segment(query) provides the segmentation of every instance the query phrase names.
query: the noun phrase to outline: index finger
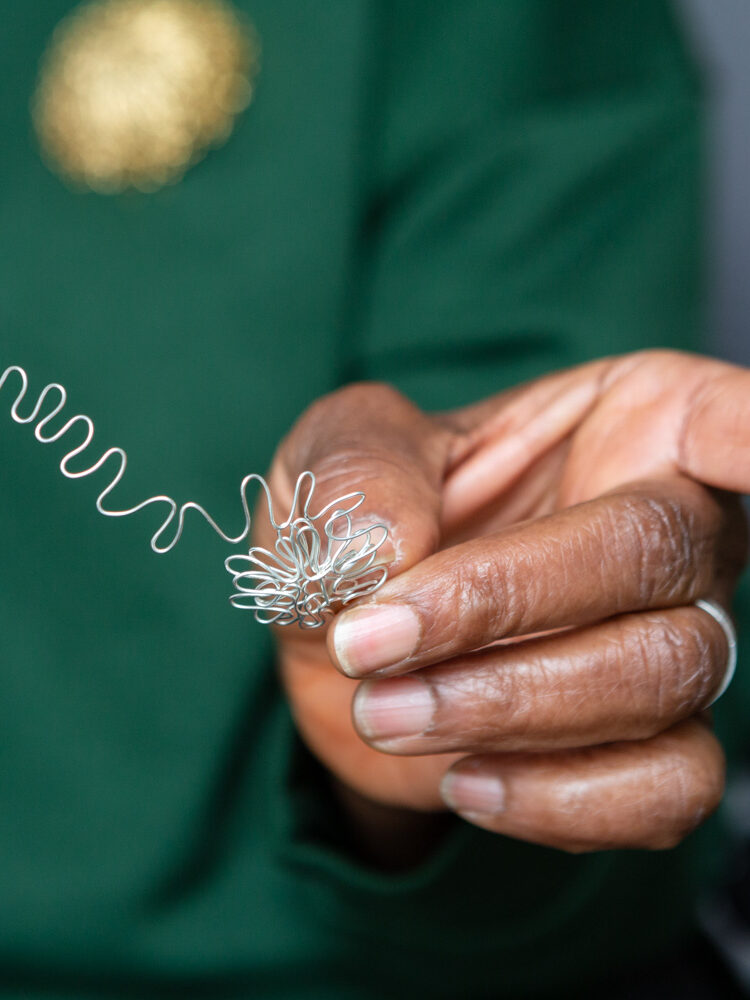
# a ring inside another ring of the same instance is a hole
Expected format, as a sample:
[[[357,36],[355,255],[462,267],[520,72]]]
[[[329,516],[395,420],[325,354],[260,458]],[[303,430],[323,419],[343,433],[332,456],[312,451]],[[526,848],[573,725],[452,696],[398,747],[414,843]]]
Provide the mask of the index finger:
[[[357,678],[377,672],[389,674],[404,673],[504,639],[563,627],[584,625],[626,612],[687,604],[711,590],[717,574],[722,516],[718,502],[707,490],[689,480],[677,479],[629,487],[549,516],[438,552],[388,583],[373,600],[339,614],[329,635],[329,650],[342,672]]]

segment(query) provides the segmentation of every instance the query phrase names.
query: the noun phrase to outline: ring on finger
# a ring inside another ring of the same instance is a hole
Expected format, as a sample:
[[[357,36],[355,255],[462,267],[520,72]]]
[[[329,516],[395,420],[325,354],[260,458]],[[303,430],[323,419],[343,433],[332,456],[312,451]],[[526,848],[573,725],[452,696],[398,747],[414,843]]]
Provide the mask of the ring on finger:
[[[701,599],[694,602],[695,606],[707,613],[721,626],[725,634],[728,646],[728,659],[723,679],[717,692],[707,707],[714,704],[726,691],[732,680],[737,666],[737,635],[734,625],[726,611],[717,603],[710,600]]]

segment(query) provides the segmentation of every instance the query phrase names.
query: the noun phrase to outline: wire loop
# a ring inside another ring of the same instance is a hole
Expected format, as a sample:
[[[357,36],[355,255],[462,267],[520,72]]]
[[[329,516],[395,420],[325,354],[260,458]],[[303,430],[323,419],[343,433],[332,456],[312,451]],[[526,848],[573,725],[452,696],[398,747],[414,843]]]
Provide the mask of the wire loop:
[[[67,404],[65,387],[55,382],[44,386],[26,417],[19,412],[28,391],[28,376],[21,366],[10,366],[0,374],[0,391],[14,374],[20,379],[20,386],[9,413],[17,424],[35,424],[34,437],[43,444],[57,442],[79,425],[84,431],[81,442],[66,452],[58,465],[65,478],[76,479],[92,475],[113,458],[116,464],[115,474],[96,499],[96,510],[108,517],[126,517],[154,504],[166,504],[167,514],[149,542],[154,553],[165,554],[175,547],[183,534],[186,512],[196,510],[225,542],[236,546],[250,537],[252,520],[246,493],[251,482],[257,481],[265,496],[269,519],[276,536],[273,552],[259,546],[251,547],[248,554],[234,554],[224,561],[236,590],[229,599],[234,607],[252,611],[259,623],[317,628],[324,624],[326,617],[354,599],[371,594],[386,581],[387,567],[377,563],[377,552],[389,533],[385,524],[375,524],[354,529],[351,515],[365,501],[365,493],[353,492],[328,504],[316,514],[309,512],[315,485],[315,474],[305,470],[297,480],[289,515],[283,522],[276,521],[269,486],[259,474],[246,475],[239,486],[245,526],[237,536],[226,533],[200,504],[190,501],[180,505],[168,495],[156,495],[126,509],[112,509],[103,503],[116,488],[126,472],[127,454],[121,447],[110,447],[90,466],[73,472],[69,464],[88,449],[96,432],[91,418],[80,413],[71,417],[56,431],[46,430]],[[171,539],[163,540],[171,528]],[[44,412],[49,399],[52,408]]]

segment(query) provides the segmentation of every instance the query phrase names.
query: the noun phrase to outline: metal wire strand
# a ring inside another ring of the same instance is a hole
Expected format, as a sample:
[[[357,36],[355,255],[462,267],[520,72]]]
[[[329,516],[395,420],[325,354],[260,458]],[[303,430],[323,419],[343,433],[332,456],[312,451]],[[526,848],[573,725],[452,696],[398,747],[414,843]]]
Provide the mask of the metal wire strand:
[[[258,547],[251,548],[248,555],[239,554],[228,557],[224,563],[237,591],[230,599],[233,606],[254,611],[256,620],[268,624],[286,625],[296,623],[303,628],[314,628],[323,625],[328,614],[358,597],[373,593],[387,578],[387,567],[377,563],[377,553],[387,536],[387,527],[381,523],[354,529],[352,515],[366,497],[362,492],[349,494],[327,505],[315,515],[309,512],[316,479],[309,470],[299,477],[288,518],[280,525],[275,519],[270,493],[266,482],[260,480],[267,502],[270,522],[276,533],[274,552]]]
[[[258,482],[265,496],[270,523],[277,536],[273,552],[258,546],[250,548],[248,554],[234,554],[224,561],[236,590],[229,599],[234,607],[252,611],[259,623],[283,625],[296,624],[305,629],[323,626],[326,617],[355,598],[371,594],[386,581],[387,567],[377,563],[377,552],[389,533],[383,523],[354,528],[351,514],[364,502],[365,494],[358,491],[337,499],[313,515],[310,510],[316,479],[311,471],[302,472],[297,481],[289,515],[283,522],[276,521],[270,490],[264,478],[256,473],[245,476],[240,485],[240,496],[244,517],[244,528],[235,536],[225,533],[201,505],[192,501],[179,505],[171,496],[156,495],[126,509],[113,509],[103,504],[125,475],[127,455],[121,447],[108,447],[92,465],[74,472],[69,464],[88,449],[96,432],[91,418],[81,414],[69,417],[57,431],[47,429],[66,406],[67,394],[63,386],[53,382],[43,388],[26,417],[18,411],[28,392],[28,376],[21,366],[8,366],[0,376],[0,392],[13,375],[21,381],[9,414],[17,424],[35,424],[34,437],[43,444],[57,442],[79,425],[84,431],[81,442],[66,452],[58,465],[63,475],[72,480],[93,474],[113,458],[116,472],[96,499],[96,510],[108,517],[126,517],[154,504],[165,504],[169,510],[149,542],[154,553],[163,554],[172,550],[182,536],[187,511],[196,510],[225,542],[235,545],[249,539],[252,521],[247,496],[249,483]],[[52,407],[44,412],[48,399]],[[164,540],[171,527],[171,538]]]

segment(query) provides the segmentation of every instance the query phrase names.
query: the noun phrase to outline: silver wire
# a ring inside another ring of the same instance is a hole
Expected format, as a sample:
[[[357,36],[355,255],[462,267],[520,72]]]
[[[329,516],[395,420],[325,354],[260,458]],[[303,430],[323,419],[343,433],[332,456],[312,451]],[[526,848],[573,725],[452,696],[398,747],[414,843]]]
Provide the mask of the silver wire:
[[[223,561],[236,589],[229,599],[234,607],[252,611],[258,623],[283,625],[296,624],[305,629],[323,626],[326,617],[356,598],[370,595],[386,581],[387,567],[377,563],[377,552],[389,533],[383,523],[354,528],[351,514],[365,501],[364,492],[350,493],[328,504],[315,515],[310,512],[316,477],[307,470],[297,480],[289,515],[283,522],[276,521],[270,490],[264,478],[256,473],[245,476],[240,485],[240,496],[244,517],[244,528],[235,536],[225,533],[201,505],[192,501],[179,505],[171,496],[156,495],[126,509],[105,508],[104,501],[117,487],[127,468],[127,453],[120,447],[108,447],[92,465],[77,471],[70,470],[69,463],[88,449],[96,432],[91,418],[80,413],[69,418],[56,432],[45,430],[67,405],[67,392],[60,383],[45,385],[27,416],[18,413],[28,391],[28,375],[21,366],[8,366],[0,376],[0,392],[13,374],[20,378],[20,388],[10,409],[11,418],[18,424],[36,424],[33,435],[42,444],[57,442],[79,424],[85,429],[82,441],[65,453],[59,464],[60,472],[71,480],[92,475],[114,457],[117,471],[96,499],[96,510],[108,517],[125,517],[156,504],[166,504],[169,511],[149,542],[154,553],[169,553],[182,537],[186,513],[195,509],[224,541],[235,546],[250,537],[252,521],[247,496],[249,483],[258,482],[265,496],[270,524],[276,535],[273,552],[259,546],[251,547],[247,555],[234,554]],[[171,539],[163,543],[162,538],[176,520]],[[54,404],[45,414],[43,410],[50,395]]]

